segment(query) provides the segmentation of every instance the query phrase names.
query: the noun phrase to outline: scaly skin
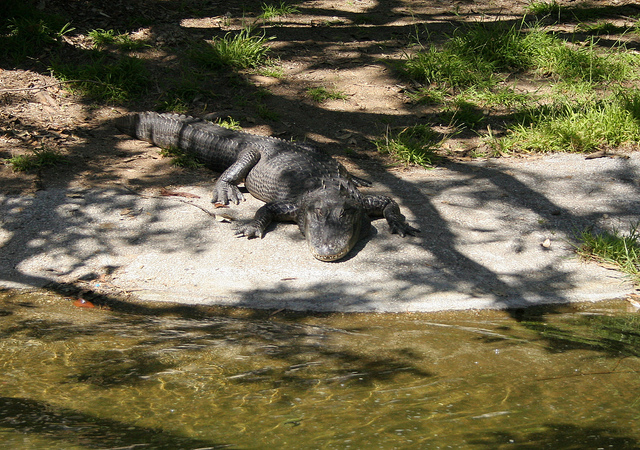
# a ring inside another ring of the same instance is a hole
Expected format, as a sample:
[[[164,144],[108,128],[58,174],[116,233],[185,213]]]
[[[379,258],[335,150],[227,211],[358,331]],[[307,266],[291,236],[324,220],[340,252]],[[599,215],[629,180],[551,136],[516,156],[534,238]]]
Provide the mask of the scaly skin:
[[[358,240],[367,234],[370,217],[385,217],[392,232],[402,236],[415,235],[420,231],[407,223],[396,202],[391,197],[362,195],[356,187],[370,185],[367,181],[350,175],[342,165],[326,154],[310,146],[270,137],[260,136],[227,129],[203,120],[183,115],[144,112],[121,117],[116,120],[116,127],[123,132],[161,147],[176,147],[192,154],[208,167],[222,173],[215,184],[212,202],[221,204],[238,203],[244,199],[237,185],[243,181],[247,190],[255,197],[266,203],[257,211],[253,220],[236,228],[236,235],[251,238],[263,236],[271,221],[295,221],[305,236],[313,256],[322,261],[335,261],[346,256]]]

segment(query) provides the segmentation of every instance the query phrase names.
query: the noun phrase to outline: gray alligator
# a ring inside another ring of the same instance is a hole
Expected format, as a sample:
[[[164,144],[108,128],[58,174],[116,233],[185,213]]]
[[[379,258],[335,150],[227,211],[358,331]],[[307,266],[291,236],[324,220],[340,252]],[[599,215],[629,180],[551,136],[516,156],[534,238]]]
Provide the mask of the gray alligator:
[[[221,204],[238,203],[244,199],[237,185],[243,181],[249,193],[266,203],[257,211],[253,220],[236,228],[236,235],[251,238],[263,236],[271,221],[295,221],[306,238],[313,256],[322,261],[333,261],[343,258],[370,229],[369,217],[385,217],[392,232],[401,236],[414,235],[420,231],[407,223],[396,202],[387,196],[362,195],[357,186],[371,185],[366,180],[350,175],[342,165],[323,152],[308,145],[227,129],[204,120],[184,115],[145,112],[124,116],[116,120],[116,127],[124,133],[164,148],[178,148],[193,155],[208,167],[223,174],[216,180],[212,202]]]

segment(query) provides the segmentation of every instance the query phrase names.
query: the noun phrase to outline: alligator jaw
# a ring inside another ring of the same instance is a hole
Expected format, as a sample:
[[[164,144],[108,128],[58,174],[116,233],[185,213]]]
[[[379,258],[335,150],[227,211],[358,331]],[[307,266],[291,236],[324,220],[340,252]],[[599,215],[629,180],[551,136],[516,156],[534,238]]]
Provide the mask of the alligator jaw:
[[[331,262],[336,261],[344,257],[352,248],[346,248],[337,253],[333,254],[323,254],[319,253],[310,245],[310,249],[313,256],[317,259],[324,262]]]

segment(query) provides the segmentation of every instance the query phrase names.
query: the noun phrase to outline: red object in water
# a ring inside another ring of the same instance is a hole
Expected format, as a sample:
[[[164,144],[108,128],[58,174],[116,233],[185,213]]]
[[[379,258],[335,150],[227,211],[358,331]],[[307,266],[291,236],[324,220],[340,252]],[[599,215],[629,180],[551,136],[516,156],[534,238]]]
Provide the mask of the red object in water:
[[[89,308],[93,308],[96,306],[95,305],[88,301],[82,298],[79,298],[75,301],[74,301],[73,305],[77,307]]]

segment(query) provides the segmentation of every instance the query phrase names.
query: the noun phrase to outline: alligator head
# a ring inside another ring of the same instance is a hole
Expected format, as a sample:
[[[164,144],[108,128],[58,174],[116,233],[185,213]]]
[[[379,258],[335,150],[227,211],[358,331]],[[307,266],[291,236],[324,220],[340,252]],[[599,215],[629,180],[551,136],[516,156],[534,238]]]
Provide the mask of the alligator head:
[[[365,212],[361,201],[351,189],[342,184],[338,186],[328,187],[324,186],[311,191],[305,195],[298,213],[297,222],[302,233],[306,238],[310,249],[314,257],[322,261],[335,261],[344,257],[369,228],[369,220]]]

